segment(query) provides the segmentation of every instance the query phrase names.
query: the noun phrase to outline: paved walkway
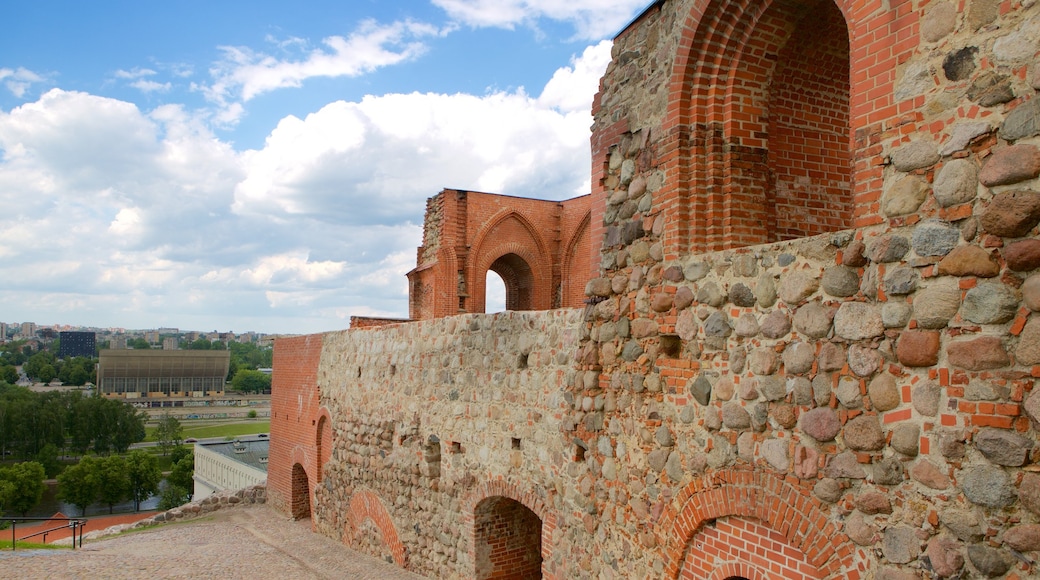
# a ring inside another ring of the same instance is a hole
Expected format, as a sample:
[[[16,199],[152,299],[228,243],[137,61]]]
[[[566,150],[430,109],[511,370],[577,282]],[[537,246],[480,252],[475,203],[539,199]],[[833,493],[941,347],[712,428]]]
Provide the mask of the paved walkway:
[[[38,579],[60,578],[64,579],[211,578],[253,580],[298,579],[416,580],[421,578],[376,558],[349,550],[340,543],[310,531],[310,522],[294,522],[263,504],[222,510],[198,519],[164,525],[85,543],[82,549],[0,551],[0,576],[5,578]]]

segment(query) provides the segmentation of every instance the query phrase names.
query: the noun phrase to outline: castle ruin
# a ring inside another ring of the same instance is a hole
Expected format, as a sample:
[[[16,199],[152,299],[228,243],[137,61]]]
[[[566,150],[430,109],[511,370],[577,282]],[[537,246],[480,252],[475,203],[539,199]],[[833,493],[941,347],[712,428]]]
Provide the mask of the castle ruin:
[[[1040,3],[1028,0],[660,0],[618,35],[594,105],[592,195],[567,202],[540,202],[446,190],[427,207],[426,236],[410,279],[410,322],[277,340],[275,347],[268,496],[285,513],[310,518],[315,531],[420,574],[440,578],[677,578],[702,580],[985,578],[1025,579],[1040,576],[1040,388],[1040,97]],[[490,269],[504,275],[509,312],[481,315],[483,275]]]

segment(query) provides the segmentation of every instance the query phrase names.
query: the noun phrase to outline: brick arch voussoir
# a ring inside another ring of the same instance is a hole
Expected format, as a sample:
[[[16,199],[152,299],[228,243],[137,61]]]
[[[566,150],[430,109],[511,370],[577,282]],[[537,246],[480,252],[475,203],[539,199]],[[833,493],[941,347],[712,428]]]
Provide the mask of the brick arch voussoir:
[[[703,525],[721,517],[734,516],[756,519],[785,537],[791,546],[803,552],[810,563],[829,577],[843,570],[851,570],[855,552],[848,537],[823,515],[822,505],[807,488],[797,487],[770,473],[745,469],[727,469],[707,474],[684,487],[677,495],[662,519],[661,529],[668,531],[668,542],[664,545],[662,554],[665,564],[666,578],[677,578],[690,542]]]
[[[515,254],[525,261],[531,270],[534,288],[541,288],[549,284],[551,280],[551,266],[545,257],[533,252],[528,245],[515,242],[505,242],[480,248],[472,263],[470,294],[475,300],[474,304],[486,308],[485,300],[486,286],[485,275],[496,260],[508,254]]]
[[[744,562],[731,562],[723,565],[716,569],[707,580],[726,580],[733,577],[741,577],[750,580],[768,580],[768,574],[756,567]]]
[[[298,444],[291,449],[289,466],[300,464],[308,476],[308,482],[312,482],[312,470],[311,459],[309,451],[305,446]]]
[[[494,233],[497,228],[510,219],[516,219],[525,229],[535,243],[535,253],[540,263],[548,263],[550,254],[548,243],[543,238],[531,219],[521,211],[514,209],[502,209],[489,218],[473,238],[471,245],[476,251],[473,255],[478,256],[478,260],[483,261],[484,255],[484,248],[487,244],[486,240]],[[487,263],[489,264],[501,256],[497,256]],[[533,268],[535,264],[530,264]]]
[[[351,546],[356,537],[361,525],[367,520],[371,521],[380,531],[384,543],[391,553],[396,564],[403,568],[407,568],[407,552],[394,524],[389,512],[378,495],[368,489],[355,492],[349,501],[347,517],[342,538],[344,545]]]

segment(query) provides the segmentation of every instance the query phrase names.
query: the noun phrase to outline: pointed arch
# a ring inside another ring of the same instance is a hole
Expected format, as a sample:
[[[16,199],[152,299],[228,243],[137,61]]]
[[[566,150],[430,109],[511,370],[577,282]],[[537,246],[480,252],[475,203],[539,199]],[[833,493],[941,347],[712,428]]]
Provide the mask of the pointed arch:
[[[552,273],[550,255],[546,242],[535,227],[532,221],[519,211],[508,209],[499,212],[487,222],[474,239],[470,259],[471,269],[465,274],[469,298],[468,312],[485,312],[486,272],[492,268],[502,277],[507,289],[506,310],[545,310],[551,308],[551,293]]]

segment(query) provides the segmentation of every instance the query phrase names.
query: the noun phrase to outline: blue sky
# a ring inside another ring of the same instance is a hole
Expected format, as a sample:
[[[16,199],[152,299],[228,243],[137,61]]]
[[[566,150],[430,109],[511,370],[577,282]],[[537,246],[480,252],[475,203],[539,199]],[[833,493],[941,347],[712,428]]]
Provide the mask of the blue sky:
[[[5,322],[302,333],[346,328],[350,315],[407,316],[405,273],[414,266],[426,199],[446,186],[559,200],[589,191],[589,106],[609,57],[610,39],[645,6],[647,0],[471,0],[287,2],[49,2],[0,4],[0,20],[7,24],[0,38],[0,280],[0,319]]]

